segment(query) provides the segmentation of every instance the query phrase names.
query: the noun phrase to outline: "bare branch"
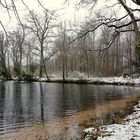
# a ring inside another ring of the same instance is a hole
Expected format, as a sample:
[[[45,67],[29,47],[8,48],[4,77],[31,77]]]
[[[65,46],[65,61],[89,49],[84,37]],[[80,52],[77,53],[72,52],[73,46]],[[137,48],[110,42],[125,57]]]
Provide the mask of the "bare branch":
[[[140,0],[132,0],[135,4],[140,5]]]
[[[99,47],[92,49],[88,49],[82,48],[82,50],[87,51],[98,51],[99,52],[104,51],[110,48],[113,43],[118,35],[121,34],[119,32],[115,31],[112,35],[109,42],[106,44],[106,46],[102,48],[103,47]]]
[[[40,0],[37,0],[39,4],[46,12],[51,12],[46,8],[44,7]]]
[[[4,26],[0,20],[0,25],[1,25],[5,33],[7,42],[8,42],[8,35],[6,30]]]
[[[121,28],[126,27],[132,24],[134,22],[131,21],[125,24],[121,25],[109,24],[112,22],[103,22],[99,24],[92,29],[87,30],[86,32],[76,38],[69,43],[71,44],[78,39],[82,38],[88,34],[88,33],[93,32],[103,25],[104,25],[110,28],[113,28],[117,31],[118,28],[118,32]],[[140,21],[140,19],[136,19],[135,22],[136,22]],[[132,28],[131,31],[134,31]],[[113,22],[114,22],[114,21],[113,20]],[[122,31],[123,33],[123,30]],[[129,29],[129,31],[130,31],[130,30]]]
[[[51,57],[55,55],[58,51],[59,50],[57,50],[53,51],[52,53],[50,53],[48,57],[44,58],[43,62],[44,60],[44,62],[50,60]]]

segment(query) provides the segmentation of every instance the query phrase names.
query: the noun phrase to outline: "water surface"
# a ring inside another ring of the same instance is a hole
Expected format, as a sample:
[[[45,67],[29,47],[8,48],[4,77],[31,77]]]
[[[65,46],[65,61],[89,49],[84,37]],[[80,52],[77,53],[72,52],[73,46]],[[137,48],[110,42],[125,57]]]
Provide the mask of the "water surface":
[[[78,84],[68,84],[56,83],[34,82],[30,83],[26,82],[2,81],[0,83],[0,134],[6,133],[14,131],[18,128],[26,127],[30,126],[36,122],[53,120],[58,118],[70,116],[81,110],[85,110],[91,107],[103,104],[108,101],[122,99],[126,97],[131,96],[136,94],[136,87],[122,86],[100,85]]]

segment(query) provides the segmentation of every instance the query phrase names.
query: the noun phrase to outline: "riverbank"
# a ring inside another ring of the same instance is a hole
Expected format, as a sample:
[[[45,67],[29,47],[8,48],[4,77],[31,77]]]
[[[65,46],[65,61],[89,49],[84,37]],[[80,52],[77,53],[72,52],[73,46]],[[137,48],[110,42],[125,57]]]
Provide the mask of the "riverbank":
[[[45,122],[44,124],[40,123],[35,124],[34,126],[30,128],[26,128],[23,130],[18,130],[19,132],[9,134],[1,136],[0,137],[1,140],[49,140],[65,140],[74,139],[72,140],[79,139],[79,140],[83,139],[83,137],[82,133],[83,129],[90,127],[94,127],[98,128],[102,123],[106,122],[106,124],[110,124],[114,122],[121,122],[122,119],[127,115],[131,113],[134,105],[138,102],[139,98],[136,96],[133,96],[120,100],[106,102],[102,105],[99,105],[95,107],[93,107],[87,110],[76,113],[72,116],[59,119],[51,121],[52,122]],[[114,117],[111,117],[113,113]],[[109,118],[109,119],[106,118],[110,117]]]
[[[68,83],[83,84],[87,84],[102,85],[131,85],[131,86],[135,85],[139,85],[140,83],[140,78],[138,77],[139,78],[135,77],[137,78],[128,77],[124,78],[123,76],[119,77],[101,77],[85,78],[67,78],[64,80],[61,78],[50,78],[49,80],[46,78],[40,78],[36,77],[30,80],[19,80],[16,78],[11,79],[15,81],[26,82],[26,81],[29,82],[41,82],[56,83]],[[3,80],[2,78],[1,80]]]
[[[39,79],[39,81],[54,82],[59,82],[63,83],[61,82],[68,83],[79,83],[79,84],[81,83],[86,84],[105,85],[105,84],[112,85],[139,85],[140,83],[140,78],[136,78],[126,77],[128,78],[120,77],[95,77],[91,78],[82,79],[76,78],[68,78],[63,81],[62,79],[53,78],[49,80],[42,78]]]
[[[126,117],[125,118],[121,124],[113,123],[115,124],[109,125],[105,125],[101,126],[97,129],[93,127],[91,128],[85,129],[84,132],[86,136],[85,135],[85,140],[90,140],[94,138],[94,139],[99,140],[140,140],[140,100],[137,105],[135,105],[133,109],[133,113],[129,115]]]

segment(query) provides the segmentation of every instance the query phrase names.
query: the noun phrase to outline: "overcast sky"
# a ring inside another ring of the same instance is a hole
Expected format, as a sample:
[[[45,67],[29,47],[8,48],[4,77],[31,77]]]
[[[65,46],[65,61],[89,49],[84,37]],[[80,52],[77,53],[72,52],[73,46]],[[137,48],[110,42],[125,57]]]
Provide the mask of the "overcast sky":
[[[43,6],[49,9],[50,10],[59,10],[56,12],[59,16],[60,15],[58,19],[59,19],[59,22],[65,20],[69,21],[67,20],[74,21],[76,19],[77,21],[82,22],[88,14],[88,12],[87,8],[82,8],[78,10],[76,8],[76,2],[75,0],[71,0],[69,3],[65,4],[64,5],[64,0],[40,0]],[[10,12],[11,14],[10,13],[11,18],[9,18],[9,16],[6,10],[5,9],[0,7],[0,19],[6,28],[13,28],[17,24],[17,20],[15,19],[15,15]],[[41,12],[43,9],[44,8],[40,7],[37,1],[38,0],[24,0],[25,4],[26,3],[30,10],[33,10],[39,13],[41,13]],[[19,14],[21,18],[22,20],[25,14],[26,15],[28,12],[26,8],[20,0],[16,0],[15,3]],[[2,29],[1,26],[0,29]]]
[[[64,4],[64,1],[66,0],[40,0],[43,6],[49,9],[50,10],[60,10],[56,13],[60,15],[58,19],[59,21],[64,20],[69,21],[67,20],[74,21],[76,18],[77,22],[81,22],[85,20],[85,17],[89,17],[86,19],[88,19],[94,15],[94,13],[98,12],[100,8],[101,9],[102,8],[103,10],[102,14],[106,15],[107,16],[112,13],[111,11],[107,9],[108,10],[103,9],[103,8],[106,4],[106,8],[108,6],[110,6],[118,0],[106,0],[106,3],[105,0],[99,0],[97,5],[96,8],[93,9],[92,13],[90,13],[88,8],[84,7],[85,8],[81,8],[78,10],[77,11],[76,6],[78,2],[78,0],[69,0],[70,2],[66,4]],[[16,23],[17,25],[17,21],[15,18],[14,14],[10,14],[11,16],[10,20],[6,10],[0,7],[0,19],[6,28],[10,28],[15,27]],[[39,13],[44,9],[40,7],[37,0],[24,0],[25,4],[26,3],[30,10],[33,10]],[[22,20],[24,18],[22,17],[28,13],[28,12],[26,8],[21,1],[22,0],[14,0],[19,14]],[[121,7],[115,7],[119,12],[118,11],[117,16],[120,15],[122,15],[126,12],[122,9],[119,8]],[[113,12],[114,8],[114,6],[112,9]],[[129,0],[126,2],[131,1]],[[0,29],[2,29],[1,26]],[[6,0],[9,1],[11,0]]]

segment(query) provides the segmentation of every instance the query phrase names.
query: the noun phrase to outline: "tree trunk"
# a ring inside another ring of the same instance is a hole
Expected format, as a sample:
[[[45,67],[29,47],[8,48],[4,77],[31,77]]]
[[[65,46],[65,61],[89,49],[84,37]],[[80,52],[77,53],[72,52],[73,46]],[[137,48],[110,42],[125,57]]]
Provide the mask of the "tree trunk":
[[[89,64],[87,51],[85,51],[85,55],[86,63],[86,70],[88,78],[89,78]]]
[[[140,72],[140,67],[139,69],[140,65],[140,33],[139,28],[134,15],[124,2],[123,0],[119,0],[119,1],[130,17],[131,18],[134,29],[135,35],[135,48],[136,62],[136,70],[139,74]]]
[[[41,78],[43,75],[43,66],[44,68],[43,63],[43,44],[41,42],[41,46],[40,59],[40,66],[39,77]]]
[[[20,51],[20,57],[19,70],[19,74],[21,77],[21,71],[22,67],[21,69],[22,65],[22,56],[23,50],[22,49],[22,45],[20,43],[20,49],[19,47]]]
[[[135,44],[136,42],[135,46],[136,45],[135,51],[136,55],[136,61],[138,68],[138,69],[140,73],[140,68],[139,70],[140,64],[140,31],[137,31],[136,36]]]
[[[65,60],[63,55],[63,74],[62,72],[63,82],[65,79]]]
[[[47,70],[45,64],[45,62],[43,60],[44,70],[47,80],[49,80],[49,75],[48,77]]]

